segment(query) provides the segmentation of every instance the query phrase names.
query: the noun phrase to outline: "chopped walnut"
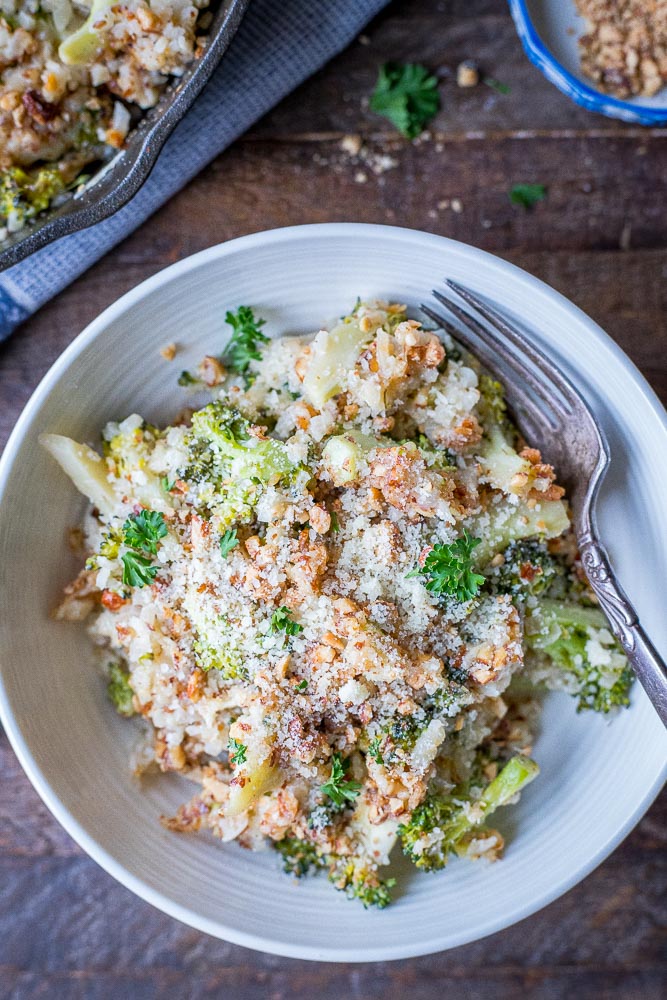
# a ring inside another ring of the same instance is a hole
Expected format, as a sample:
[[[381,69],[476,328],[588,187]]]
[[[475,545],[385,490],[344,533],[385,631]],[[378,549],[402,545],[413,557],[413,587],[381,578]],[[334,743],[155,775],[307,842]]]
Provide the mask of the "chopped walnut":
[[[653,97],[667,82],[667,4],[662,0],[576,0],[580,14],[588,20],[588,30],[579,40],[582,71],[604,91],[620,98],[636,96]]]

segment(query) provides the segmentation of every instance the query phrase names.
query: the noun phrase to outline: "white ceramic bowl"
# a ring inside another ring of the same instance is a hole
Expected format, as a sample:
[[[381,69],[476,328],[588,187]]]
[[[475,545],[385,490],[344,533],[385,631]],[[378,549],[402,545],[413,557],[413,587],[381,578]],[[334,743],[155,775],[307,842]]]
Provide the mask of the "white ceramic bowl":
[[[65,545],[66,529],[77,522],[83,506],[67,479],[36,443],[39,432],[54,431],[94,441],[105,421],[138,411],[154,422],[169,421],[187,396],[176,384],[177,372],[223,346],[225,308],[251,303],[269,322],[269,332],[308,331],[340,313],[359,295],[397,297],[415,307],[446,274],[488,295],[516,316],[562,362],[596,408],[611,443],[614,463],[601,497],[600,522],[613,559],[658,648],[667,653],[663,589],[666,573],[667,419],[655,396],[629,361],[592,321],[553,290],[519,269],[478,250],[436,236],[392,228],[358,225],[322,225],[280,230],[246,237],[203,252],[160,272],[110,307],[79,336],[43,379],[21,417],[0,466],[0,713],[10,739],[37,792],[71,835],[106,870],[140,896],[184,922],[232,942],[289,956],[328,960],[386,960],[434,952],[485,936],[535,912],[580,880],[608,855],[639,819],[661,787],[665,772],[667,737],[644,693],[635,687],[631,708],[610,723],[594,715],[577,715],[572,699],[550,695],[534,752],[543,774],[499,821],[507,839],[506,858],[492,866],[455,861],[439,875],[405,874],[398,900],[384,912],[365,911],[318,879],[293,880],[282,874],[274,852],[254,854],[206,838],[168,833],[157,821],[187,797],[192,786],[163,775],[141,786],[129,775],[128,756],[134,727],[115,716],[91,663],[86,637],[74,626],[50,622],[47,612],[77,568]],[[175,364],[162,361],[158,349],[172,340],[184,346]]]

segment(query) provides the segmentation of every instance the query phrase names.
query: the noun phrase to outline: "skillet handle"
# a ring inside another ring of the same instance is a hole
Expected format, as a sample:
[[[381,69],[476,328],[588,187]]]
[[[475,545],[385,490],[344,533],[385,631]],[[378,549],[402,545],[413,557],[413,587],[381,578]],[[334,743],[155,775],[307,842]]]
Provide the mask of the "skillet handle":
[[[636,612],[616,578],[604,548],[589,534],[579,540],[579,545],[583,568],[616,637],[625,652],[632,667],[663,723],[667,728],[667,666],[656,650],[640,623]]]

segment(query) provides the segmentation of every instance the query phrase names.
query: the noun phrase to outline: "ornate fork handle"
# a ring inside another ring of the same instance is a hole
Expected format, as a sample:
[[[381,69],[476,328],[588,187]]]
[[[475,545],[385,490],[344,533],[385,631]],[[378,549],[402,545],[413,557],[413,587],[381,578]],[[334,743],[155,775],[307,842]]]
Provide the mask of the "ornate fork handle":
[[[667,726],[667,666],[658,653],[639,622],[637,614],[616,578],[603,547],[588,534],[578,540],[583,568],[615,635],[628,657],[637,677],[653,703],[663,723]]]

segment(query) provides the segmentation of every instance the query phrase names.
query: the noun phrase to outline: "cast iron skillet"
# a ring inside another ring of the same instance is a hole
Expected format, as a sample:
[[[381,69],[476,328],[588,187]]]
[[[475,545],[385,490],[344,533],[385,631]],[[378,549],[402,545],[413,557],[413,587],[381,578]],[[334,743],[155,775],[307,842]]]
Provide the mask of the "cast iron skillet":
[[[229,45],[241,21],[250,0],[220,0],[207,33],[208,41],[202,56],[188,67],[182,77],[167,85],[156,106],[147,113],[129,135],[124,149],[103,167],[99,181],[92,183],[76,198],[70,198],[58,208],[48,212],[0,244],[0,271],[10,267],[52,241],[96,223],[110,216],[130,200],[147,178],[165,141],[201,91]]]

